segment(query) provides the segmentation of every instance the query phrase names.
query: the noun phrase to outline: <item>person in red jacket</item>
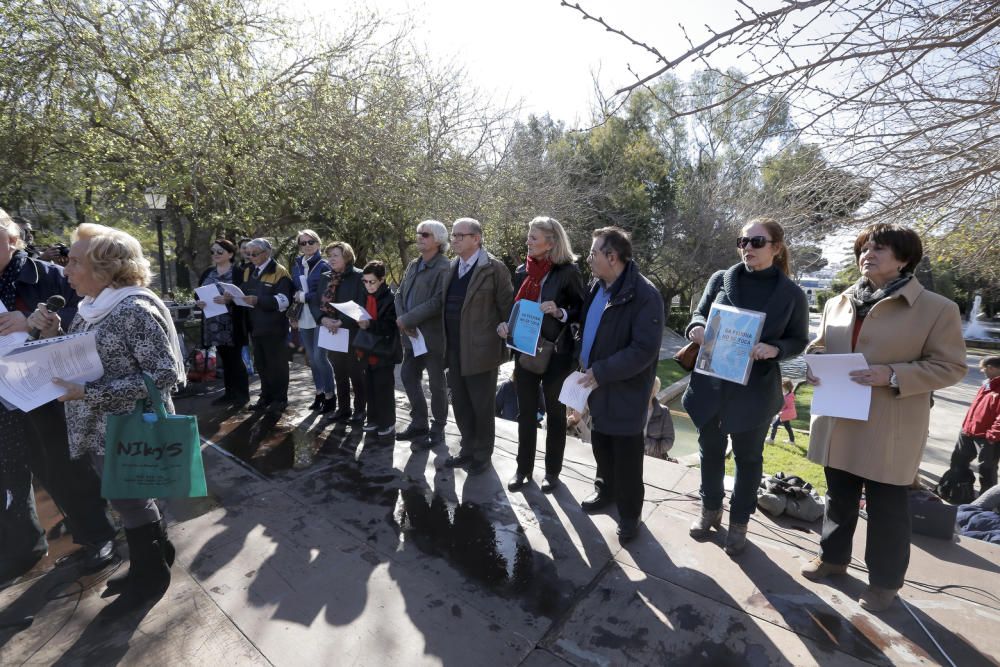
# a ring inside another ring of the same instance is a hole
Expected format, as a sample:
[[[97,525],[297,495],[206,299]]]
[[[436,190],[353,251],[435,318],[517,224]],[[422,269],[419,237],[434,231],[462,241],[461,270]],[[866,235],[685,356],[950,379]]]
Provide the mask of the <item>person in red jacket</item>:
[[[974,399],[963,422],[960,433],[951,457],[951,469],[956,470],[966,469],[974,459],[978,459],[978,472],[980,484],[980,493],[997,484],[998,478],[998,461],[1000,461],[1000,356],[987,356],[980,361],[980,370],[985,374],[986,379]]]

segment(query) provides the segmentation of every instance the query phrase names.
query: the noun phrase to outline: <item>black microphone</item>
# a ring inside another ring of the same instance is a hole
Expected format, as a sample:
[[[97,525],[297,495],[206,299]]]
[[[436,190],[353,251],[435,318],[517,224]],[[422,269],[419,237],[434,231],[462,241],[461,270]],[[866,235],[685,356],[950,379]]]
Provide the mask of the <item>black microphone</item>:
[[[66,301],[64,297],[60,295],[53,295],[46,300],[45,307],[50,313],[56,313],[66,306]],[[29,337],[33,340],[38,339],[41,333],[39,329],[35,328],[31,328],[29,331]]]

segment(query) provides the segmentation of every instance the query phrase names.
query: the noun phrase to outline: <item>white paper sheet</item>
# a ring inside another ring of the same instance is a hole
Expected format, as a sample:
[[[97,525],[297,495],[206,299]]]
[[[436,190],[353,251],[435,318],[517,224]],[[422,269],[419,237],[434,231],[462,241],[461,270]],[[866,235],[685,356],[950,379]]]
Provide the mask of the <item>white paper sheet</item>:
[[[82,383],[98,379],[105,373],[96,349],[96,332],[86,332],[78,334],[30,342],[0,358],[0,396],[19,409],[27,412],[65,394],[65,390],[50,381],[56,377],[75,383]]]
[[[23,345],[29,338],[28,333],[24,332],[18,332],[0,336],[0,356],[6,355],[10,351]],[[1,301],[0,304],[0,313],[5,313],[9,312]]]
[[[566,379],[563,384],[559,397],[560,402],[574,409],[578,412],[583,413],[586,408],[589,395],[592,391],[592,389],[579,384],[579,380],[585,376],[585,374],[574,370]]]
[[[409,337],[412,346],[414,358],[427,353],[426,342],[422,333],[417,327],[416,329],[416,336]]]
[[[232,295],[234,303],[243,307],[253,307],[244,300],[245,295],[240,288],[232,284],[221,282],[217,284],[222,288],[224,292]]]
[[[331,333],[326,326],[320,325],[319,327],[318,346],[328,350],[342,352],[348,352],[349,348],[349,331],[343,327],[339,328],[336,334]]]
[[[805,359],[813,376],[818,377],[821,383],[814,388],[811,411],[812,415],[837,417],[866,421],[868,417],[871,399],[871,387],[859,384],[851,380],[849,374],[853,370],[868,370],[869,366],[863,354],[814,354],[805,355]]]
[[[228,311],[224,304],[218,304],[214,302],[214,298],[220,295],[216,284],[209,284],[195,289],[198,300],[204,302],[205,306],[202,312],[205,319],[216,317],[227,313]]]
[[[372,318],[365,309],[355,302],[351,301],[352,302],[332,303],[332,306],[352,319],[356,321],[371,320]]]

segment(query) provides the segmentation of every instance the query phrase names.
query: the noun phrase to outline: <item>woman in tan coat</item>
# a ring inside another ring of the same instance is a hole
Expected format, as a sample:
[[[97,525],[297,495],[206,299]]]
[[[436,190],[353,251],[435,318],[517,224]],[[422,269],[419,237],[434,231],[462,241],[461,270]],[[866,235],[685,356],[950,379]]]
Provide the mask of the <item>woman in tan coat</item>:
[[[902,585],[909,560],[910,528],[907,489],[915,477],[927,439],[931,392],[959,381],[966,374],[965,349],[959,312],[954,302],[924,289],[911,273],[922,257],[922,242],[914,230],[893,224],[875,224],[860,232],[853,249],[863,278],[826,304],[818,337],[809,350],[831,354],[863,353],[870,368],[850,373],[854,382],[871,387],[871,403],[867,421],[813,415],[809,459],[824,466],[828,487],[819,556],[801,568],[803,576],[813,580],[848,571],[862,490],[865,494],[868,522],[865,561],[869,571],[869,585],[859,601],[870,612],[888,609]],[[809,381],[818,385],[821,380],[809,374]]]

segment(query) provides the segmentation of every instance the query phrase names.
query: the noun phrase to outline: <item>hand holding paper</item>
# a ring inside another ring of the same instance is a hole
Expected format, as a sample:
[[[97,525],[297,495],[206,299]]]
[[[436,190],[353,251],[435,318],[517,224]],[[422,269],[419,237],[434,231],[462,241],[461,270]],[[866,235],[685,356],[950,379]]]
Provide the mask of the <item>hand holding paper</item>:
[[[811,374],[819,380],[819,384],[815,385],[811,411],[813,415],[837,417],[860,420],[867,420],[871,401],[871,387],[855,383],[851,377],[851,371],[869,371],[869,366],[863,354],[810,354],[804,356]]]
[[[559,401],[581,413],[586,409],[588,398],[593,388],[581,384],[581,380],[586,377],[584,373],[576,372],[572,372],[566,379],[563,384],[559,397]]]
[[[372,318],[365,309],[355,302],[351,301],[352,302],[335,303],[329,304],[355,321],[369,320]]]
[[[215,302],[215,298],[219,296],[219,292],[216,284],[208,284],[195,289],[195,293],[197,294],[199,301],[204,302],[203,314],[206,319],[219,316],[227,313],[226,307]]]

